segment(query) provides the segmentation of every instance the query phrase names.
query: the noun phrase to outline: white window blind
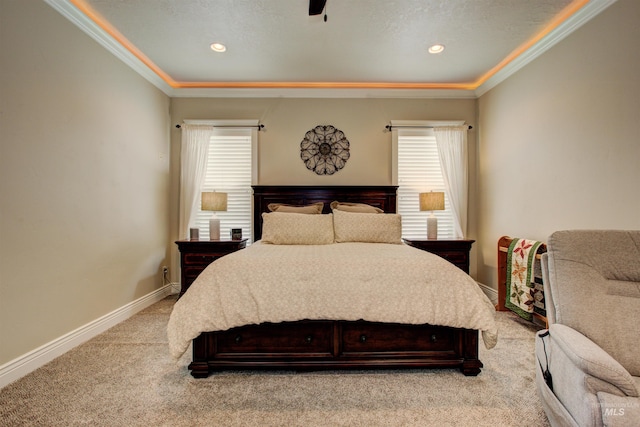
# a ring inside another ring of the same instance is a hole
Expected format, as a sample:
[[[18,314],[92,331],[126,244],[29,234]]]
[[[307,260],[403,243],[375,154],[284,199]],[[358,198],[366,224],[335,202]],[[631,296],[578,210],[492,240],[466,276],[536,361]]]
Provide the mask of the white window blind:
[[[402,237],[407,238],[426,238],[426,221],[431,212],[419,211],[419,193],[431,191],[445,191],[444,184],[435,137],[431,130],[418,131],[414,130],[408,131],[399,130],[398,135],[397,154],[398,194],[398,211],[402,216]],[[438,220],[438,239],[454,238],[454,221],[449,202],[445,193],[445,211],[433,211]]]
[[[242,237],[251,239],[252,234],[251,211],[252,155],[252,131],[248,129],[219,129],[210,140],[210,147],[207,162],[207,169],[202,188],[203,192],[211,191],[224,192],[228,194],[227,211],[215,213],[220,220],[220,233],[221,239],[229,239],[231,228],[242,228]],[[213,213],[209,211],[201,211],[199,206],[195,222],[200,230],[200,240],[209,240],[209,220]]]

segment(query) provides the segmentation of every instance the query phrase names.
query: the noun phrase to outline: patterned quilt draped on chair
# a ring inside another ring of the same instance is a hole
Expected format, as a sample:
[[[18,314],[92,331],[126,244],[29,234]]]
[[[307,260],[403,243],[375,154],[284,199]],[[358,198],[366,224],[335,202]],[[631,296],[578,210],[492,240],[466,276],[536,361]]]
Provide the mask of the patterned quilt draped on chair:
[[[526,320],[532,320],[535,305],[542,305],[543,297],[540,290],[540,282],[536,288],[536,281],[541,282],[540,273],[536,274],[535,271],[540,271],[539,262],[535,256],[542,242],[525,239],[513,239],[507,251],[507,264],[506,281],[507,297],[505,303],[505,307],[513,311]],[[538,307],[538,310],[544,310],[544,307]],[[535,303],[537,298],[538,304]]]

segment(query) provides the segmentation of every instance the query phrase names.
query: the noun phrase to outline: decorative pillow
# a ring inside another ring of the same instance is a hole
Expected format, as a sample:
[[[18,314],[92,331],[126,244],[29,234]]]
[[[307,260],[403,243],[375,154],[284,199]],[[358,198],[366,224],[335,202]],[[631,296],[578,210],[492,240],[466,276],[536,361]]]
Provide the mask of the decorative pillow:
[[[334,243],[334,235],[332,214],[312,215],[302,215],[298,213],[282,212],[262,213],[263,222],[262,227],[262,242],[266,243],[282,245],[315,245],[330,244]]]
[[[307,214],[321,214],[325,203],[319,202],[314,204],[306,205],[291,205],[279,203],[272,203],[267,206],[271,212],[285,212]]]
[[[368,213],[385,213],[382,209],[366,204],[360,203],[353,203],[334,201],[330,204],[331,210],[340,210],[349,212]]]
[[[401,215],[397,214],[362,213],[348,212],[339,210],[333,210],[335,238],[335,242],[354,242],[387,243],[398,244],[402,243],[401,237],[402,231]]]

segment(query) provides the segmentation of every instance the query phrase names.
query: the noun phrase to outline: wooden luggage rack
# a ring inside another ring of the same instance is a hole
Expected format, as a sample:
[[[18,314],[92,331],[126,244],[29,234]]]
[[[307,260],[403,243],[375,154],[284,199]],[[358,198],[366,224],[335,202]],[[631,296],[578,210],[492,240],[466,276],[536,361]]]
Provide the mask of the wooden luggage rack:
[[[508,249],[514,238],[507,236],[503,236],[498,241],[497,247],[498,273],[498,303],[496,306],[496,311],[509,311],[509,309],[505,307],[505,303],[507,295],[506,283],[507,261],[507,255]],[[548,326],[547,318],[544,316],[534,311],[532,314],[534,320],[537,320]],[[542,254],[548,250],[546,246],[543,242],[539,247],[535,256],[538,261],[540,260]]]

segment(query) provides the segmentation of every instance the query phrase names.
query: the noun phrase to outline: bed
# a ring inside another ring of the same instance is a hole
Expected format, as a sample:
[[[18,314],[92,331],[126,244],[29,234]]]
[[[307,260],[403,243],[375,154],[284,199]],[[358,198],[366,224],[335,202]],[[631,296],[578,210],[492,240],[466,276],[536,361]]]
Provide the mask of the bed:
[[[493,305],[466,273],[439,257],[404,244],[400,241],[386,242],[385,232],[397,229],[399,219],[396,210],[396,186],[253,186],[254,245],[217,260],[207,267],[175,305],[167,327],[172,357],[179,358],[192,343],[192,361],[188,367],[193,377],[202,378],[216,371],[232,369],[284,369],[307,370],[380,368],[459,368],[464,375],[478,376],[483,365],[478,356],[479,336],[490,349],[497,341]],[[269,212],[274,205],[321,206],[321,215]],[[372,207],[385,214],[332,211],[331,204],[335,201]],[[382,241],[360,242],[358,232],[370,232],[369,221],[375,221],[377,234],[383,233]],[[293,242],[286,239],[299,238],[298,225],[316,241]]]

